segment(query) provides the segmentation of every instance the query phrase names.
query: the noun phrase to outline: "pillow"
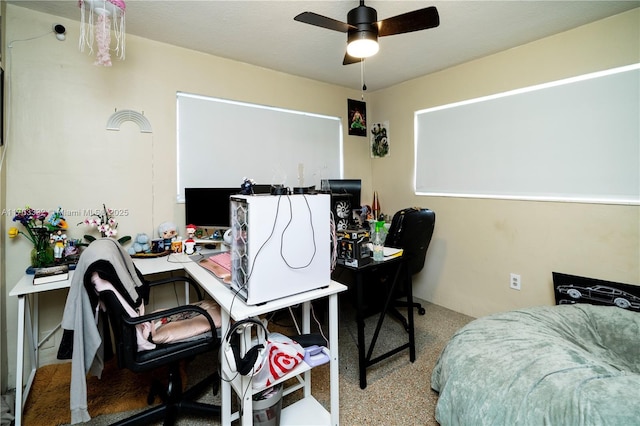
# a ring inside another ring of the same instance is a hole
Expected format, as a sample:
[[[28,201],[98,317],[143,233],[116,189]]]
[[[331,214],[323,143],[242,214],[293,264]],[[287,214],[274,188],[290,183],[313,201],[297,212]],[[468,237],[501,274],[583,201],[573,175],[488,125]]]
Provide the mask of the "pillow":
[[[202,315],[194,311],[189,312],[182,312],[168,316],[154,322],[154,326],[151,333],[150,341],[156,344],[168,343],[202,338],[211,335],[210,325],[207,319]],[[191,304],[191,305],[198,306],[207,311],[214,321],[216,328],[220,328],[221,324],[220,306],[212,300],[203,300]]]

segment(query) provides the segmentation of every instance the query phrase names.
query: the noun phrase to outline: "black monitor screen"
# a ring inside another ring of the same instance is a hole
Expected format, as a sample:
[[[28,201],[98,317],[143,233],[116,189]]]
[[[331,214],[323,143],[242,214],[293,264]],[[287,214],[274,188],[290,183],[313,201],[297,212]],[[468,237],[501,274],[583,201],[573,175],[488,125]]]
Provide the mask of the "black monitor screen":
[[[191,224],[200,227],[229,227],[231,222],[230,213],[230,204],[229,197],[240,192],[239,188],[185,188],[185,215],[186,225]]]
[[[361,205],[361,179],[328,179],[327,181],[330,191],[331,195],[347,194],[351,194],[351,203],[352,209],[359,209]]]

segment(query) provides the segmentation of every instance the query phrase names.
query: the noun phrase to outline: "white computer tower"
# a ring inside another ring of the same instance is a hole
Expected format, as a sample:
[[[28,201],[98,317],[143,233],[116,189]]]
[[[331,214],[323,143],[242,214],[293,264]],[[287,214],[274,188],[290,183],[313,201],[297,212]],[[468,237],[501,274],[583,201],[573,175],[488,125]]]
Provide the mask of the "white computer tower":
[[[330,196],[326,194],[297,194],[295,195],[235,195],[231,197],[231,219],[232,239],[231,248],[232,270],[231,287],[248,304],[254,305],[315,289],[328,286],[330,282]]]

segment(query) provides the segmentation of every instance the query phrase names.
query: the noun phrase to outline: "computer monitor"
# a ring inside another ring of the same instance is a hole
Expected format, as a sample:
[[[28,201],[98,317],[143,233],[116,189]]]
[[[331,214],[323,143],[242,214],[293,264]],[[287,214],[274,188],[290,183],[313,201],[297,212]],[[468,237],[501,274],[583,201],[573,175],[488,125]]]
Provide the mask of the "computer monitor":
[[[361,179],[327,179],[327,185],[322,186],[324,189],[328,185],[331,195],[349,194],[352,196],[350,197],[352,209],[359,209],[361,205]]]
[[[230,227],[231,220],[230,213],[230,202],[229,197],[240,192],[240,188],[185,188],[185,216],[186,224],[192,224],[199,227],[207,227],[226,228]]]

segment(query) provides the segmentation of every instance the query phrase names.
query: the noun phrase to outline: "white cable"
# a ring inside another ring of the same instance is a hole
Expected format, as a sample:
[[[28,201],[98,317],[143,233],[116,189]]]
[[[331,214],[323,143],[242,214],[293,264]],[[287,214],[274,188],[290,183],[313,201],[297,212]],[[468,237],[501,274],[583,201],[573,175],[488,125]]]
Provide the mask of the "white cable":
[[[302,334],[297,322],[294,314],[292,310],[291,306],[289,306],[288,309],[297,331],[298,335],[301,335]]]
[[[312,315],[315,321],[318,326],[319,331],[324,340],[328,343],[329,342],[322,329],[322,327],[318,319],[317,319],[313,305],[313,303],[310,303]]]
[[[30,41],[44,37],[54,32],[55,31],[51,30],[46,33],[38,36],[30,37],[32,38],[20,39],[11,41],[8,45],[9,50],[10,49],[13,47],[13,43],[17,42],[21,42]]]
[[[286,196],[289,203],[289,220],[282,231],[280,235],[280,255],[286,265],[291,269],[304,269],[310,266],[314,259],[317,252],[317,247],[315,237],[315,233],[313,223],[313,214],[306,195],[302,194],[304,200],[306,204],[307,208],[310,226],[312,241],[313,248],[313,252],[309,260],[306,264],[299,266],[294,266],[290,265],[285,256],[283,252],[285,234],[293,220],[293,213],[292,202],[290,196]]]

